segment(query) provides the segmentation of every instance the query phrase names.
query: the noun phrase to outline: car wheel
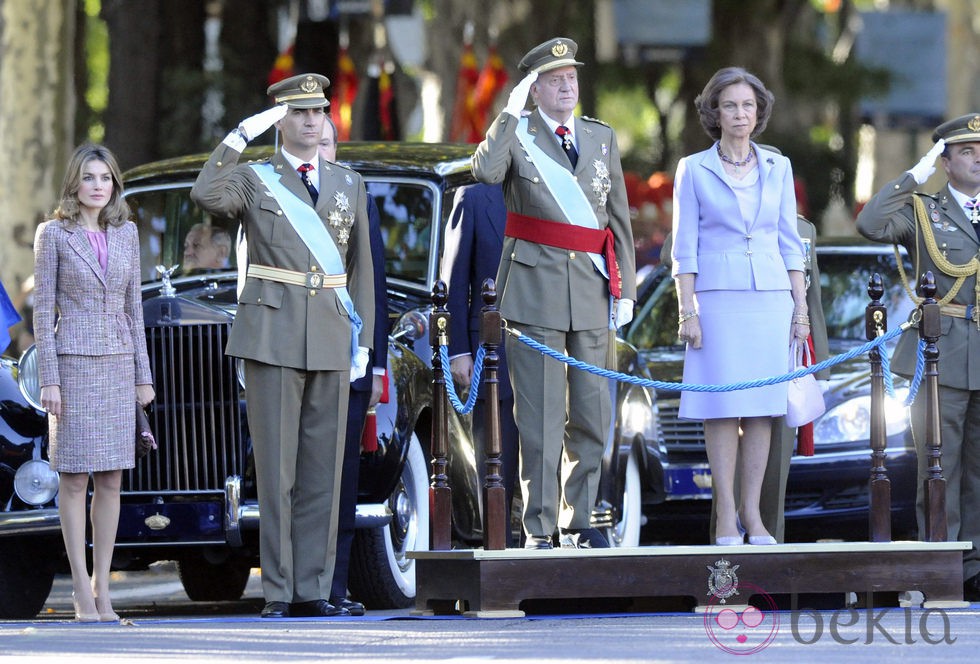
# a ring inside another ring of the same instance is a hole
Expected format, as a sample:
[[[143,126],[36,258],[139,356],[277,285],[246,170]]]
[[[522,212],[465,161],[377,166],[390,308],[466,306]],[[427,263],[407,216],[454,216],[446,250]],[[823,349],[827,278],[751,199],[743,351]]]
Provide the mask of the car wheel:
[[[0,603],[0,619],[30,619],[37,615],[42,609],[50,593],[54,577],[54,564],[47,564],[51,557],[50,551],[56,551],[56,541],[43,540],[50,548],[40,546],[41,540],[29,540],[22,538],[5,538],[0,547],[0,595],[3,599]]]
[[[241,598],[250,577],[251,565],[248,561],[236,558],[229,558],[219,563],[211,563],[203,557],[193,557],[177,560],[177,567],[180,580],[187,595],[193,601],[233,601]]]
[[[611,527],[606,528],[606,537],[611,547],[634,547],[639,545],[640,534],[642,523],[642,514],[641,483],[639,467],[635,454],[631,453],[628,458],[625,476],[623,497],[621,507],[620,520]]]
[[[418,440],[413,434],[400,480],[387,503],[393,514],[391,523],[384,527],[356,530],[352,547],[349,581],[351,595],[372,609],[406,608],[413,604],[416,595],[415,562],[406,555],[412,551],[428,550],[429,536],[429,519],[428,508],[429,476],[425,458]]]

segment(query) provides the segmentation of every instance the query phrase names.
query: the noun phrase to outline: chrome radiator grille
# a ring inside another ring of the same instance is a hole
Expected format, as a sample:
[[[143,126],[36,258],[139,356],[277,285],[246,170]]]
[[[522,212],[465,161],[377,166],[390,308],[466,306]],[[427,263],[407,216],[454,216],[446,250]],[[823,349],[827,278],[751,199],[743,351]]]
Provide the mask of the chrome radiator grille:
[[[223,352],[231,324],[208,324],[202,325],[151,327],[146,328],[147,344],[156,397],[149,414],[159,449],[137,461],[135,469],[124,473],[123,492],[186,492],[223,491],[226,478],[231,475],[243,476],[246,459],[243,440],[243,411],[234,358],[225,356]]]
[[[659,421],[661,435],[670,459],[675,462],[689,456],[703,460],[705,455],[703,423],[698,420],[687,420],[678,418],[679,408],[679,399],[666,399],[658,401]]]

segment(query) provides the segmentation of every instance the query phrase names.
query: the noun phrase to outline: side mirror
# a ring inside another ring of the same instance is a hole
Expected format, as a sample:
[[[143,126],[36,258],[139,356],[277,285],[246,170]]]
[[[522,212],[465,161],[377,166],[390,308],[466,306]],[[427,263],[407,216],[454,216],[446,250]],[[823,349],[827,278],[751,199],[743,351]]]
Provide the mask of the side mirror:
[[[428,323],[428,319],[426,315],[417,310],[410,310],[401,316],[391,334],[390,338],[395,341],[401,340],[410,341],[415,341],[425,336],[427,331]]]

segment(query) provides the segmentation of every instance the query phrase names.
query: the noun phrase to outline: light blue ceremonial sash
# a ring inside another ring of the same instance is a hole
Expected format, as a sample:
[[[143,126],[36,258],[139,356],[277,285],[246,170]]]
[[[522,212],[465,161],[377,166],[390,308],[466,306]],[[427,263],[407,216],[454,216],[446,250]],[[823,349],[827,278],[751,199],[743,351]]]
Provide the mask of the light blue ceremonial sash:
[[[565,217],[570,223],[588,228],[599,229],[599,223],[591,204],[585,195],[574,175],[541,150],[527,132],[527,117],[523,117],[518,120],[517,137],[544,181],[545,186],[549,189]],[[590,251],[588,256],[603,276],[609,278],[604,256]]]
[[[265,185],[281,207],[290,224],[308,248],[325,273],[330,274],[342,274],[346,272],[344,264],[336,245],[320,218],[312,207],[286,188],[281,182],[281,177],[275,171],[275,167],[269,162],[256,164],[250,166]],[[351,359],[357,355],[359,334],[362,328],[362,322],[356,311],[346,286],[333,289],[351,320]]]
[[[528,120],[526,116],[519,119],[516,133],[517,137],[567,220],[572,224],[599,230],[599,223],[591,204],[585,195],[574,175],[541,150],[527,131]],[[604,255],[593,252],[587,252],[596,268],[608,281],[609,276]],[[613,300],[610,294],[609,302],[610,328],[615,330]]]

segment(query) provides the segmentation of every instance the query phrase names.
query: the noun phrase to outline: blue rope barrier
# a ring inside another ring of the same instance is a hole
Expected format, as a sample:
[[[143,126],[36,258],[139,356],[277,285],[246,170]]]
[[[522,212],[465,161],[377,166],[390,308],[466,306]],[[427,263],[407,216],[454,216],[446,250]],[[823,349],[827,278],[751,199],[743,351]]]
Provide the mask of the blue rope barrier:
[[[705,392],[725,392],[771,385],[792,380],[808,374],[812,374],[863,354],[881,345],[899,335],[904,330],[900,327],[878,338],[835,357],[823,361],[809,367],[803,367],[783,375],[749,381],[719,385],[690,384],[652,380],[595,367],[558,352],[510,328],[506,330],[524,344],[570,366],[601,376],[636,385],[662,390]]]
[[[462,415],[469,414],[473,409],[477,400],[481,376],[486,352],[484,347],[480,345],[474,359],[473,374],[466,404],[463,404],[457,394],[453,378],[451,374],[448,347],[443,344],[439,349],[443,375],[449,400],[455,410]]]
[[[604,377],[631,384],[661,390],[707,392],[726,392],[765,386],[789,381],[809,374],[813,374],[864,354],[884,344],[902,333],[903,328],[899,327],[856,348],[808,367],[803,367],[783,375],[743,382],[718,385],[688,384],[653,380],[596,367],[559,352],[511,328],[504,328],[520,341],[543,354],[572,367]],[[474,369],[466,404],[459,399],[451,372],[447,345],[442,345],[439,349],[443,375],[449,401],[458,413],[465,415],[472,411],[476,403],[485,355],[484,347],[480,346],[474,359]],[[924,341],[920,341],[915,372],[904,405],[909,406],[914,399],[919,387],[924,369]],[[882,351],[881,355],[886,393],[896,399],[888,354]]]

